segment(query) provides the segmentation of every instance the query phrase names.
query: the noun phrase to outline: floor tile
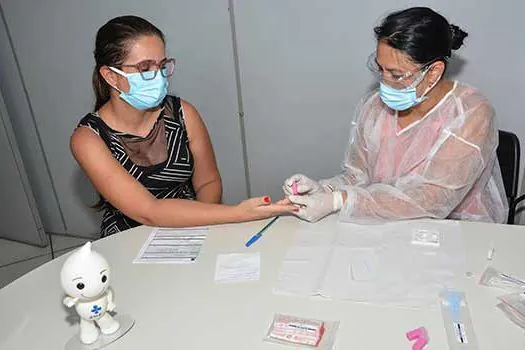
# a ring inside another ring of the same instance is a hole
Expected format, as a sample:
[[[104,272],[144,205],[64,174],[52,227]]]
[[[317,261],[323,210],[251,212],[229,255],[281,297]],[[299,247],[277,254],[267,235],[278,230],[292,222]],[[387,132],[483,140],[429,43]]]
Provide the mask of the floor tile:
[[[78,247],[82,245],[86,242],[90,241],[90,239],[84,238],[71,237],[71,236],[56,235],[52,234],[51,238],[53,242],[53,249],[55,252],[58,251],[68,248],[74,247]]]
[[[44,247],[43,248],[21,243],[3,239],[0,239],[0,267],[9,264],[19,261],[25,260],[32,257],[45,255],[50,252],[50,246]]]
[[[0,267],[0,288],[2,288],[13,281],[34,269],[43,264],[51,260],[50,254],[46,254],[46,255],[34,258],[2,267]]]

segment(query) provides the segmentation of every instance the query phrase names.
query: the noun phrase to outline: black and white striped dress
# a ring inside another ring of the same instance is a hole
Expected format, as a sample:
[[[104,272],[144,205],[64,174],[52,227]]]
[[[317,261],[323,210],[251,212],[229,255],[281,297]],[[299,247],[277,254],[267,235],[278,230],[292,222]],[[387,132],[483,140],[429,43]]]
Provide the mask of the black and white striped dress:
[[[143,138],[116,131],[111,128],[95,113],[88,114],[79,122],[78,126],[89,127],[101,137],[110,150],[114,158],[137,180],[157,198],[164,199],[168,198],[195,199],[196,195],[191,181],[193,173],[194,165],[184,121],[183,111],[179,97],[167,96],[163,103],[164,108],[149,135]],[[167,159],[156,164],[147,166],[138,165],[130,154],[128,145],[135,143],[147,142],[154,130],[164,130],[166,139],[160,141],[167,144]],[[126,216],[102,198],[102,207],[104,211],[101,229],[101,236],[104,237],[139,225],[141,224]]]

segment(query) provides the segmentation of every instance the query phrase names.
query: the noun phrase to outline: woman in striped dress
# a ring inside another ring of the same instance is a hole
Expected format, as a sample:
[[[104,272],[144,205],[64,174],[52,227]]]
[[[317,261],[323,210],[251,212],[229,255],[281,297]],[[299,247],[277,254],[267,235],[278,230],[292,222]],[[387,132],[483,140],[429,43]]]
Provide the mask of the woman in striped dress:
[[[271,203],[270,197],[251,198],[233,206],[221,204],[222,185],[214,154],[207,130],[196,109],[189,103],[177,97],[167,95],[168,77],[173,74],[175,61],[165,56],[165,43],[163,33],[151,23],[137,16],[121,16],[113,19],[100,28],[97,34],[94,54],[96,63],[93,75],[93,86],[96,97],[95,112],[87,114],[81,121],[71,137],[71,149],[75,158],[102,197],[98,205],[104,212],[100,235],[105,236],[143,224],[154,226],[177,227],[237,222],[266,218],[296,210],[292,205],[286,202]]]

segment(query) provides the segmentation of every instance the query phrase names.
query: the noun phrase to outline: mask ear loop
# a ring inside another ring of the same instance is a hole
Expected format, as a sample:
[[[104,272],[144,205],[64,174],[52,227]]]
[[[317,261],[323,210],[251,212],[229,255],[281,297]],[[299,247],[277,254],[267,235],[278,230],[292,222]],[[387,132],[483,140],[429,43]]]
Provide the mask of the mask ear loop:
[[[427,68],[425,68],[424,73],[422,76],[421,81],[418,82],[415,86],[419,85],[423,79],[430,69],[435,62],[442,60],[446,63],[448,62],[449,58],[450,57],[444,57],[440,59],[436,59],[427,64]],[[425,97],[426,94],[434,88],[441,79],[443,77],[443,73],[442,73],[431,86],[429,86],[421,96],[421,98]]]
[[[421,98],[426,98],[426,95],[438,84],[441,79],[443,75],[442,73],[435,81],[431,86],[427,87],[427,88],[423,93],[421,96]],[[431,66],[429,66],[426,70],[424,75],[426,75],[430,70]]]
[[[109,69],[114,72],[118,74],[127,79],[128,79],[128,86],[129,84],[128,74],[125,72],[117,68],[110,66],[108,66]],[[125,92],[112,85],[108,83],[108,85],[109,85],[113,88],[120,93],[124,93]]]

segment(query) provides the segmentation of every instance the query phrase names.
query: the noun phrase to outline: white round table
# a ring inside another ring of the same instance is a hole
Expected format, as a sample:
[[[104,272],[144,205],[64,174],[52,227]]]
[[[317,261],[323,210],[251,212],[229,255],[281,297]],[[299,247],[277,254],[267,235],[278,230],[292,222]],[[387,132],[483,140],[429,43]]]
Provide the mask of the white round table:
[[[152,229],[142,226],[95,242],[92,248],[105,256],[112,268],[112,284],[118,313],[131,315],[136,321],[134,328],[125,336],[107,348],[112,350],[155,349],[232,349],[247,350],[288,348],[283,346],[262,342],[275,313],[281,313],[319,319],[340,321],[336,344],[336,349],[410,349],[411,345],[404,336],[407,331],[424,325],[427,329],[431,340],[426,349],[448,349],[447,341],[440,309],[409,309],[384,307],[346,301],[276,295],[272,293],[282,259],[290,245],[293,234],[303,225],[322,225],[326,228],[335,223],[336,218],[332,216],[317,224],[309,224],[292,217],[281,217],[252,248],[245,248],[244,243],[267,222],[262,221],[239,224],[212,226],[196,264],[131,264]],[[473,275],[462,280],[462,290],[466,293],[480,350],[505,349],[525,349],[525,332],[510,321],[496,307],[496,297],[506,291],[479,286],[478,279],[486,266],[487,251],[491,244],[496,248],[492,265],[508,273],[525,276],[525,227],[462,222],[463,238],[466,250],[467,268]],[[78,330],[78,325],[70,322],[72,312],[62,305],[63,292],[59,280],[60,270],[66,256],[62,256],[36,269],[0,290],[0,350],[22,349],[26,350],[63,349],[65,344]],[[214,277],[217,254],[241,252],[261,252],[261,277],[259,281],[227,284],[215,284]]]

